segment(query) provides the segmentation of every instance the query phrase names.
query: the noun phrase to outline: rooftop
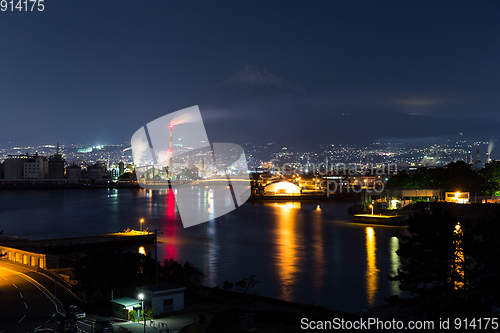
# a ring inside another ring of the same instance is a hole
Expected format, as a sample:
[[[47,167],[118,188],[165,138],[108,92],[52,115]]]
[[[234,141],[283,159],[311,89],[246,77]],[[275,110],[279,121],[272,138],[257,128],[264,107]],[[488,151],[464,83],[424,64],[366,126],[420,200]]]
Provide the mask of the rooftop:
[[[150,291],[154,293],[155,292],[171,290],[185,290],[186,288],[182,286],[174,284],[168,283],[163,283],[165,284],[160,284],[147,286],[136,288],[139,290],[145,290]]]

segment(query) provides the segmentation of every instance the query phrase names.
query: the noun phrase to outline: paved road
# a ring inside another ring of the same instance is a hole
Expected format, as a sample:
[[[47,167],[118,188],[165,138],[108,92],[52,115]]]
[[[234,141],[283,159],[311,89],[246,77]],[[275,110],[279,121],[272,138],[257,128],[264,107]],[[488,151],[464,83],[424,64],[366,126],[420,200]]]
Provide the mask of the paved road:
[[[55,317],[60,316],[57,304],[43,288],[24,274],[20,274],[1,265],[0,268],[0,296],[2,300],[0,303],[0,332],[33,332],[35,327],[42,326]]]
[[[56,281],[51,277],[34,271],[23,266],[11,263],[6,260],[0,260],[0,333],[33,333],[36,328],[45,327],[57,330],[59,322],[66,319],[63,309],[72,304],[79,304],[79,298],[69,290],[64,287],[63,283]],[[154,328],[147,322],[146,333],[166,332],[167,327],[172,332],[177,332],[183,327],[193,322],[193,315],[183,315],[155,320]],[[79,329],[83,332],[91,332],[95,318],[109,319],[115,325],[115,331],[119,332],[119,326],[126,328],[133,333],[144,333],[143,323],[134,323],[114,318],[104,318],[91,314],[87,314],[87,318],[77,321]]]
[[[35,328],[47,326],[52,328],[54,324],[57,328],[57,322],[64,319],[63,305],[73,304],[78,300],[77,296],[64,288],[62,284],[47,276],[22,266],[11,263],[6,260],[0,260],[0,297],[2,301],[0,303],[0,333],[17,332],[33,332]],[[53,296],[57,293],[57,298]]]

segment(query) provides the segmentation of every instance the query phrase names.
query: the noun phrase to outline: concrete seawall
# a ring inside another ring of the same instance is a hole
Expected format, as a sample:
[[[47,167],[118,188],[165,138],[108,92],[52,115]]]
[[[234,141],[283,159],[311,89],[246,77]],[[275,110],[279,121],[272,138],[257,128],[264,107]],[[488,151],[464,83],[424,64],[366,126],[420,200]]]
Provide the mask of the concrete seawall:
[[[133,245],[138,244],[142,245],[149,244],[154,244],[155,237],[154,233],[141,232],[131,231],[133,232],[114,233],[80,237],[54,239],[34,240],[35,241],[25,240],[21,240],[7,241],[1,242],[6,246],[25,249],[35,250],[43,252],[43,249],[52,248],[67,247],[80,246],[101,245],[105,244],[112,245]]]

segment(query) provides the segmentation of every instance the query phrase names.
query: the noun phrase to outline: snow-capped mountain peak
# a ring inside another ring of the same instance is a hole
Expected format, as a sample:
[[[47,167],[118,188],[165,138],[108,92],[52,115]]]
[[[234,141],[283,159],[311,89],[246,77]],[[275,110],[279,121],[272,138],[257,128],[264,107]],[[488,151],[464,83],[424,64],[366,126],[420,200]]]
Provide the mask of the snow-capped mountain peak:
[[[277,75],[261,67],[247,65],[239,70],[233,75],[222,82],[218,87],[225,88],[241,86],[245,86],[251,89],[260,89],[264,88],[267,90],[290,91],[306,91],[301,87],[293,82],[280,77]]]

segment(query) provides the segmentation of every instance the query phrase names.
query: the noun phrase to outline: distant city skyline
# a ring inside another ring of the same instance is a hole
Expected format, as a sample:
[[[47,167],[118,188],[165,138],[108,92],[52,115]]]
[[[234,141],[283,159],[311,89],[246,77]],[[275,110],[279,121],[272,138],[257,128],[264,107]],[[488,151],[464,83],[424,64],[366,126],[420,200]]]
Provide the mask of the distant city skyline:
[[[252,170],[262,165],[263,162],[274,161],[277,166],[286,164],[301,165],[323,163],[327,162],[330,166],[336,163],[354,163],[362,165],[370,165],[393,164],[403,168],[424,166],[433,167],[443,166],[454,161],[462,161],[472,164],[477,160],[477,152],[479,148],[479,160],[484,164],[488,159],[499,160],[500,154],[496,148],[497,140],[469,142],[463,140],[454,142],[436,143],[425,145],[406,145],[402,143],[390,144],[376,142],[368,145],[344,144],[328,144],[311,146],[304,149],[272,142],[257,144],[248,144],[243,145],[249,166]],[[97,144],[60,144],[60,151],[66,159],[66,164],[82,164],[91,165],[99,161],[110,166],[115,165],[121,161],[133,164],[131,149],[128,144],[110,144],[101,143]],[[0,147],[0,162],[12,155],[38,154],[42,156],[50,156],[56,153],[57,145],[33,145],[35,146],[7,148]]]

